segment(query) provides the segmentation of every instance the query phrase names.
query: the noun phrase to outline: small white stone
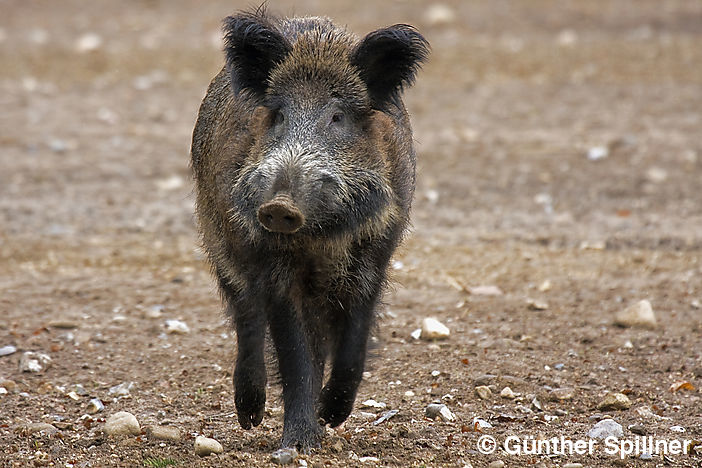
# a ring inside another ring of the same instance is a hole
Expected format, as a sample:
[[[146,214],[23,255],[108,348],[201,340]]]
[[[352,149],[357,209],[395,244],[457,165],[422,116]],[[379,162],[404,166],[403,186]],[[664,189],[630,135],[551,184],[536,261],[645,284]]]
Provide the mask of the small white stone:
[[[507,399],[513,399],[517,396],[515,394],[510,387],[506,386],[508,387],[504,387],[500,393],[500,397]]]
[[[425,197],[428,201],[428,202],[432,204],[436,204],[439,200],[440,196],[439,192],[436,190],[427,190],[425,193]]]
[[[481,285],[483,286],[478,286],[470,288],[469,290],[472,295],[494,296],[498,296],[503,295],[503,291],[499,287],[495,285]]]
[[[587,153],[587,158],[592,161],[596,161],[605,158],[609,156],[609,149],[605,146],[596,146],[590,148]]]
[[[92,33],[86,33],[77,40],[76,45],[76,50],[81,53],[94,52],[102,46],[102,38],[98,34]]]
[[[65,153],[68,149],[68,145],[65,140],[57,138],[52,138],[47,142],[47,146],[55,153]]]
[[[395,416],[399,413],[399,410],[389,410],[381,415],[378,419],[373,422],[373,425],[377,426],[387,421]]]
[[[171,191],[176,190],[184,186],[184,181],[182,177],[178,175],[173,175],[168,178],[157,180],[156,183],[157,188],[161,191]]]
[[[560,31],[558,35],[557,40],[558,45],[566,47],[572,46],[577,42],[578,38],[577,33],[571,29],[565,29]]]
[[[600,421],[592,427],[588,433],[588,437],[595,439],[605,439],[608,437],[614,437],[618,438],[623,436],[623,429],[621,425],[615,421],[611,419],[605,419]]]
[[[422,330],[420,329],[422,328],[417,328],[419,329],[415,329],[410,335],[413,339],[418,340],[420,339]]]
[[[541,292],[546,292],[550,290],[552,286],[550,280],[546,279],[539,285],[538,290]]]
[[[153,425],[146,428],[149,436],[155,439],[160,440],[177,441],[181,440],[181,434],[180,430],[176,427],[172,426],[165,426]]]
[[[649,181],[655,183],[660,183],[665,182],[668,178],[668,173],[665,169],[658,167],[650,167],[646,172],[646,176]]]
[[[366,408],[370,408],[383,409],[387,407],[387,403],[379,402],[373,399],[369,399],[363,402],[362,401],[362,406]]]
[[[377,419],[377,415],[375,413],[371,413],[362,411],[359,411],[357,415],[359,419],[360,419],[364,421],[373,421]]]
[[[440,26],[450,24],[454,22],[456,17],[455,13],[452,8],[447,5],[443,4],[433,4],[427,9],[425,14],[427,22],[432,26]]]
[[[0,357],[9,355],[13,354],[17,351],[16,347],[11,345],[7,345],[0,348]]]
[[[582,250],[603,250],[606,248],[606,244],[604,241],[598,240],[591,240],[589,241],[585,240],[587,241],[583,241],[579,244],[579,248]]]
[[[104,410],[104,405],[101,400],[97,398],[94,398],[89,401],[87,412],[90,414],[94,414],[98,412],[100,412]]]
[[[658,415],[652,411],[650,407],[646,406],[643,406],[635,409],[636,414],[643,418],[647,418],[659,420],[670,420],[673,418]]]
[[[444,421],[450,422],[455,420],[455,416],[448,407],[444,405],[444,407],[440,409],[439,413],[439,417]]]
[[[550,400],[555,401],[565,401],[573,399],[575,395],[575,389],[571,387],[563,387],[561,388],[557,388],[550,391],[548,396]]]
[[[42,353],[26,352],[21,357],[19,363],[19,368],[20,372],[29,372],[36,373],[41,372],[51,366],[51,358],[47,355]]]
[[[623,348],[628,349],[633,349],[634,347],[633,343],[629,340],[628,340],[624,343]]]
[[[483,400],[487,400],[491,398],[492,397],[492,393],[491,389],[487,386],[476,386],[474,392],[475,390],[475,393],[479,398]]]
[[[188,325],[184,322],[179,320],[166,320],[165,324],[167,333],[174,334],[186,334],[190,332]]]
[[[546,302],[541,301],[532,299],[527,299],[527,306],[530,310],[534,310],[539,311],[547,310],[549,306]]]
[[[106,422],[104,428],[105,433],[110,436],[135,435],[140,434],[141,430],[140,426],[135,416],[129,412],[121,411],[109,417]]]
[[[108,389],[108,394],[117,397],[115,398],[125,397],[129,397],[131,389],[135,386],[134,382],[125,382],[118,385],[112,387]]]
[[[434,318],[428,317],[430,318],[425,318],[422,322],[421,335],[421,339],[426,340],[435,340],[444,339],[448,338],[450,334],[450,330],[445,325]]]
[[[98,120],[107,124],[111,124],[112,125],[118,122],[119,118],[117,114],[109,108],[105,107],[102,107],[97,111],[96,116]]]
[[[657,324],[656,318],[649,301],[647,300],[643,300],[617,313],[615,317],[615,324],[626,327],[639,327],[652,329],[656,328]]]
[[[477,429],[489,429],[494,427],[488,422],[480,418],[476,417],[473,420],[473,427]]]
[[[164,309],[164,305],[155,305],[146,309],[145,313],[144,311],[144,316],[147,318],[160,318]]]
[[[359,461],[362,463],[379,463],[380,461],[380,459],[376,457],[368,456],[364,456],[366,457],[359,457],[358,460]]]
[[[213,453],[217,454],[223,452],[223,447],[217,440],[209,438],[202,436],[197,436],[194,445],[195,453],[200,456],[207,456]]]
[[[455,420],[455,416],[445,404],[432,403],[426,407],[425,412],[425,416],[430,419],[436,419],[437,417],[444,421],[450,422]]]
[[[686,429],[682,426],[676,425],[678,426],[674,426],[670,427],[670,431],[675,432],[682,433],[686,432]]]
[[[404,396],[409,398],[410,397],[414,397],[416,393],[411,390],[406,390],[408,391],[404,392]]]
[[[153,85],[153,81],[150,76],[146,75],[139,75],[132,80],[132,85],[135,89],[139,91],[144,91],[150,89]]]

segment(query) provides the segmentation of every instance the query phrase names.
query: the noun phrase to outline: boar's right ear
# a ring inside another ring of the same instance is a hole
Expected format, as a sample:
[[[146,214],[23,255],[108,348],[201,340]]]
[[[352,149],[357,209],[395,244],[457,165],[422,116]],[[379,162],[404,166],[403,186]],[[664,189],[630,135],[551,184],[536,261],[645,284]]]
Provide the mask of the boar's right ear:
[[[265,93],[270,72],[274,66],[283,60],[291,49],[291,45],[273,25],[260,13],[243,13],[225,18],[224,23],[224,48],[227,69],[229,73],[234,91],[237,94],[246,89],[253,91],[256,95],[261,96]]]
[[[398,102],[399,96],[404,87],[413,84],[416,73],[428,56],[429,52],[429,45],[425,38],[412,26],[404,24],[398,24],[369,33],[356,47],[351,53],[351,61],[359,70],[361,78],[367,85],[373,108],[383,109],[389,102]]]

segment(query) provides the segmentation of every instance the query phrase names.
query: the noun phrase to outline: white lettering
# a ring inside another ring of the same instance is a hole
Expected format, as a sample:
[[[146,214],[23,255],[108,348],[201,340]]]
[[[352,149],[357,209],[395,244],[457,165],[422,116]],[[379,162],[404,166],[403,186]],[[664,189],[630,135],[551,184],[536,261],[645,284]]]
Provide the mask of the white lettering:
[[[519,436],[508,436],[505,440],[504,445],[505,451],[510,455],[519,455],[521,452],[519,444],[520,440]],[[514,443],[516,445],[511,445]]]
[[[620,450],[618,444],[617,445],[618,440],[617,438],[613,436],[609,436],[604,440],[605,444],[605,453],[609,455],[614,455],[618,454]]]

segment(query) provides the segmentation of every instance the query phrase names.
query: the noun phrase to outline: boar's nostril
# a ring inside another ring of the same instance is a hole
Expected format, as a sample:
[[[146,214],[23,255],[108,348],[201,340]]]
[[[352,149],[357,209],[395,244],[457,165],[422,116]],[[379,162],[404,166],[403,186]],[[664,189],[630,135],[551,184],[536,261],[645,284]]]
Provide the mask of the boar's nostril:
[[[257,216],[260,223],[269,231],[290,234],[295,232],[301,228],[304,222],[304,217],[301,212],[288,197],[276,197],[275,199],[261,206],[258,210]]]

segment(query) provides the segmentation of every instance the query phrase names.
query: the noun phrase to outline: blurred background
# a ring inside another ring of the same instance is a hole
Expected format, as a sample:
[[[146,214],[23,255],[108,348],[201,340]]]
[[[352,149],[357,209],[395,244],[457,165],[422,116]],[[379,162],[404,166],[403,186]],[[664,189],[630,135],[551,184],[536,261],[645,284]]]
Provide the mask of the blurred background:
[[[388,295],[389,310],[378,336],[385,347],[362,388],[363,398],[383,394],[406,414],[422,410],[388,393],[387,383],[374,375],[395,375],[405,386],[424,396],[426,372],[445,362],[453,376],[438,386],[466,404],[453,410],[468,421],[480,407],[464,384],[482,374],[520,376],[524,392],[538,392],[544,385],[580,387],[571,405],[579,411],[589,411],[605,391],[626,388],[660,408],[692,408],[700,402],[661,390],[657,381],[700,378],[702,280],[702,2],[685,0],[365,1],[268,1],[268,11],[283,15],[326,15],[360,35],[396,22],[414,24],[432,44],[432,55],[404,100],[412,117],[419,163],[413,231],[392,265],[398,285]],[[53,1],[0,0],[0,345],[51,353],[55,367],[38,376],[18,371],[14,357],[0,357],[0,378],[10,379],[38,402],[70,418],[80,418],[83,402],[66,404],[60,391],[34,395],[42,382],[63,386],[82,382],[98,395],[122,381],[138,381],[146,411],[127,401],[140,418],[160,419],[159,392],[176,402],[170,418],[185,426],[202,423],[199,405],[179,399],[207,381],[216,386],[204,395],[231,411],[229,372],[232,345],[208,271],[197,246],[189,162],[190,136],[208,82],[222,67],[221,19],[252,3],[195,0]],[[650,300],[661,325],[653,329],[613,328],[613,314],[644,298]],[[418,349],[408,334],[428,315],[438,316],[453,331],[449,345]],[[210,420],[207,429],[259,457],[269,447],[228,420]],[[19,397],[0,395],[6,428],[45,414]],[[391,435],[379,453],[393,453],[400,464],[426,459],[432,445],[396,446]],[[191,334],[164,338],[161,317],[187,321]],[[544,376],[544,365],[566,360],[571,374]],[[26,440],[3,429],[16,454],[29,450]],[[461,448],[445,450],[447,463],[463,459]],[[691,410],[682,423],[701,427]],[[269,428],[271,441],[280,428],[275,417]],[[624,354],[607,354],[629,342]],[[61,320],[71,331],[67,338]]]
[[[544,235],[576,229],[584,236],[641,238],[641,228],[658,228],[666,237],[691,238],[701,223],[697,189],[700,171],[700,113],[702,5],[690,1],[566,2],[535,0],[526,2],[444,2],[394,1],[377,4],[302,1],[269,3],[269,9],[277,14],[328,15],[360,35],[388,24],[404,22],[417,26],[432,43],[433,55],[406,99],[413,118],[420,164],[417,221],[419,226],[460,227],[482,233],[496,230]],[[57,236],[122,231],[178,232],[192,230],[186,194],[190,184],[187,166],[190,135],[200,100],[210,79],[222,66],[220,19],[250,4],[233,2],[141,1],[111,2],[21,2],[4,0],[0,30],[2,97],[1,133],[3,176],[0,225],[5,233]],[[434,204],[439,208],[424,212],[421,208]]]

